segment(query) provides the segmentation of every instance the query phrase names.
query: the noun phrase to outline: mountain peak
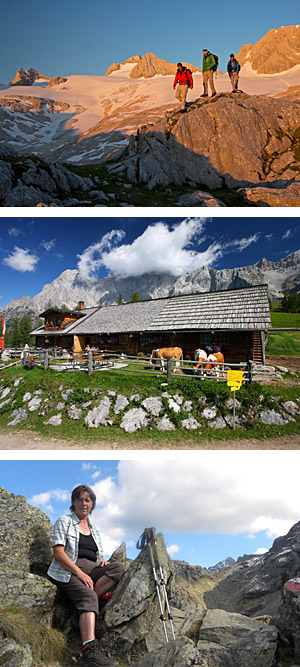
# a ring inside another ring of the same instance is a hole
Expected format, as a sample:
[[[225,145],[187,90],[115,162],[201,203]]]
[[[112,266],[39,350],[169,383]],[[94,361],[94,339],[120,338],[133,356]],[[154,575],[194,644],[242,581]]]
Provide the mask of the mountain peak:
[[[248,44],[243,45],[236,56],[242,68],[247,62],[251,65],[252,69],[259,74],[273,74],[283,72],[288,70],[299,64],[300,42],[300,25],[293,25],[289,26],[285,26],[275,29],[271,29],[258,41],[254,45]]]
[[[142,56],[133,56],[129,58],[122,63],[113,63],[108,69],[105,76],[112,74],[115,71],[120,70],[121,66],[132,63],[135,65],[128,76],[133,79],[146,78],[151,78],[159,74],[164,76],[171,75],[175,75],[177,68],[177,64],[169,62],[156,56],[151,51]],[[182,63],[194,72],[202,70],[189,63]]]

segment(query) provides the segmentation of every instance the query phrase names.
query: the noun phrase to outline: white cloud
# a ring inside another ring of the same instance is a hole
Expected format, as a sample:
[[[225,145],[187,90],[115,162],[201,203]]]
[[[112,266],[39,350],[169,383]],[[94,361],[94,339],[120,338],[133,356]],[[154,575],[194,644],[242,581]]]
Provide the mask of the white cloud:
[[[92,474],[91,477],[94,480],[98,478],[101,474],[101,472],[102,471],[98,470]]]
[[[49,506],[52,509],[48,511],[53,511],[53,507],[49,504],[50,500],[54,500],[58,502],[65,502],[69,500],[70,496],[70,492],[67,490],[58,489],[55,489],[36,494],[27,501],[31,504],[35,506],[41,507],[48,510]]]
[[[23,234],[24,232],[21,230],[17,228],[12,227],[8,229],[8,232],[9,236],[16,237]]]
[[[53,249],[55,245],[56,239],[52,239],[48,241],[44,240],[40,242],[42,243],[40,245],[48,252],[52,249]]]
[[[171,557],[175,554],[179,552],[180,548],[178,545],[174,544],[167,547],[167,551]]]
[[[79,276],[79,280],[83,282],[88,281],[94,282],[97,278],[96,275],[97,269],[103,265],[102,254],[105,248],[111,249],[114,244],[119,242],[125,237],[125,232],[121,230],[112,230],[104,235],[101,240],[85,249],[81,255],[78,255],[79,260],[78,264]]]
[[[287,239],[291,237],[292,235],[292,229],[287,229],[285,233],[283,234],[282,239]]]
[[[268,549],[261,547],[263,548],[259,548],[256,550],[254,555],[262,555],[268,552]]]
[[[8,257],[3,259],[3,264],[5,264],[11,268],[23,272],[30,272],[35,270],[35,267],[39,259],[36,255],[28,250],[20,248],[15,245],[14,250]]]
[[[90,470],[97,469],[97,466],[90,463],[82,463],[81,468],[81,470],[86,471]]]
[[[241,252],[247,248],[247,247],[253,243],[256,243],[260,237],[260,233],[256,233],[251,236],[247,238],[247,237],[240,239],[234,240],[228,243],[227,247],[231,248],[233,245],[234,250],[237,252]]]
[[[259,239],[260,233],[254,234],[247,238],[235,239],[226,243],[219,238],[217,242],[211,242],[206,249],[200,252],[198,247],[208,241],[203,229],[209,220],[200,218],[188,218],[171,227],[164,222],[157,222],[148,226],[143,233],[130,244],[120,244],[126,233],[119,230],[113,230],[107,234],[98,242],[86,248],[79,258],[78,267],[80,280],[84,281],[88,280],[95,281],[100,267],[104,267],[114,275],[122,277],[133,276],[138,276],[148,272],[163,273],[169,273],[176,276],[199,269],[205,265],[212,265],[226,253],[231,252],[241,252]]]
[[[263,530],[272,538],[285,534],[300,517],[300,505],[297,478],[300,461],[300,452],[289,452],[288,474],[285,474],[286,454],[281,452],[259,452],[259,461],[255,452],[228,452],[218,452],[218,466],[213,452],[202,452],[201,457],[176,460],[161,460],[159,466],[152,464],[148,459],[119,462],[119,484],[110,477],[95,483],[93,487],[97,497],[97,506],[93,515],[108,540],[124,538],[125,531],[129,538],[139,536],[146,526],[155,526],[158,531],[179,531],[196,533],[241,534],[250,536]]]

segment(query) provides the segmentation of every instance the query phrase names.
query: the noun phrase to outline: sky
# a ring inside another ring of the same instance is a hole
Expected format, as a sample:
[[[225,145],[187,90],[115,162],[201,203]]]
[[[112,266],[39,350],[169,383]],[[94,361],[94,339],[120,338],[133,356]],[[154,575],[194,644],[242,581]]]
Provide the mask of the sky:
[[[1,11],[0,83],[8,83],[21,66],[25,69],[32,67],[49,76],[77,74],[103,75],[113,62],[121,62],[133,55],[143,55],[150,51],[159,57],[171,62],[186,61],[201,67],[203,47],[219,56],[221,69],[224,71],[230,52],[237,53],[242,45],[259,41],[270,28],[299,24],[299,2],[295,0],[284,3],[280,0],[252,0],[251,5],[242,1],[233,11],[223,0],[217,0],[207,8],[196,0],[191,0],[186,7],[180,0],[152,0],[151,4],[143,0],[131,0],[130,4],[121,0],[110,3],[102,0],[45,0],[11,0],[3,4]]]
[[[147,272],[169,272],[176,277],[207,265],[218,269],[252,265],[263,257],[276,262],[300,248],[300,222],[298,217],[272,218],[253,218],[167,217],[137,217],[65,218],[44,218],[1,218],[0,235],[0,308],[12,300],[27,295],[32,297],[40,292],[45,284],[52,282],[66,269],[78,269],[80,280],[93,282],[110,274],[123,277],[137,275]]]
[[[81,460],[82,453],[73,454],[73,460],[1,460],[0,486],[17,495],[24,495],[29,503],[44,510],[53,524],[59,516],[69,513],[70,493],[74,487],[83,483],[92,486],[98,501],[91,517],[101,530],[106,557],[125,540],[129,558],[137,557],[136,543],[145,528],[154,526],[157,532],[162,532],[171,557],[208,568],[229,556],[236,559],[243,554],[265,553],[272,545],[275,538],[286,533],[300,518],[300,502],[298,478],[300,451],[292,450],[288,453],[281,451],[208,451],[199,453],[179,452],[176,456],[161,451],[158,462],[156,453],[148,452],[119,460],[85,458]]]

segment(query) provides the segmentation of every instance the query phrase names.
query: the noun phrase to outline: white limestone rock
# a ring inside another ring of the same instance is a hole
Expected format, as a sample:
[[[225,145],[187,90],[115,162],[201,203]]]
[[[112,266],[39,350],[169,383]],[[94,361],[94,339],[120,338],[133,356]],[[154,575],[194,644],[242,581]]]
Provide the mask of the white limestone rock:
[[[141,404],[146,410],[148,412],[155,416],[159,416],[159,415],[163,409],[163,403],[161,397],[148,397]]]
[[[147,413],[141,408],[132,408],[125,414],[120,425],[126,432],[131,433],[136,431],[147,426],[148,420]]]
[[[89,411],[85,418],[85,422],[89,428],[96,428],[100,425],[105,425],[109,424],[108,419],[111,405],[111,401],[108,397],[104,397],[98,406]]]

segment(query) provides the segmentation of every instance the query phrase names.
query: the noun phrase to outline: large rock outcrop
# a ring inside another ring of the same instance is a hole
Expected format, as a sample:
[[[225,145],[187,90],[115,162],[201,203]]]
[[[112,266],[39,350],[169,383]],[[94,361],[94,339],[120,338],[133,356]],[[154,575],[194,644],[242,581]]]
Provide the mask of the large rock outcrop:
[[[260,74],[272,74],[286,71],[295,66],[300,64],[300,60],[299,56],[300,50],[300,25],[292,25],[269,30],[255,45],[247,44],[243,45],[236,56],[241,66],[250,63],[253,70]]]
[[[71,195],[78,191],[85,192],[91,189],[94,185],[91,179],[82,177],[74,174],[58,162],[48,163],[37,158],[33,157],[25,159],[20,158],[19,161],[8,162],[0,159],[0,205],[5,206],[36,206],[40,204],[56,205],[69,204],[73,201]]]
[[[213,101],[193,103],[185,114],[168,114],[154,126],[129,138],[129,144],[122,153],[117,163],[109,168],[111,172],[123,170],[131,182],[144,183],[149,190],[157,186],[165,186],[171,183],[204,185],[211,189],[223,187],[234,188],[261,185],[263,181],[271,183],[274,188],[280,187],[288,182],[300,179],[299,142],[300,102],[283,101],[262,96],[251,96],[242,93],[218,95]]]
[[[292,660],[299,664],[300,660],[300,584],[300,580],[296,578],[287,582],[283,587],[282,596],[282,600],[280,606],[272,619],[272,624],[278,628],[279,632],[279,656],[282,661]]]
[[[44,512],[27,504],[24,496],[16,496],[1,487],[0,492],[0,541],[1,547],[0,570],[0,585],[2,600],[5,606],[14,604],[27,608],[39,609],[44,613],[48,613],[52,608],[57,588],[46,579],[46,574],[51,558],[51,552],[49,539],[51,526],[50,521]]]

